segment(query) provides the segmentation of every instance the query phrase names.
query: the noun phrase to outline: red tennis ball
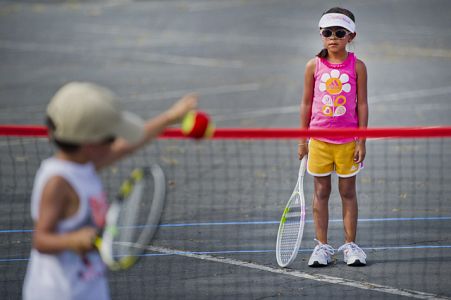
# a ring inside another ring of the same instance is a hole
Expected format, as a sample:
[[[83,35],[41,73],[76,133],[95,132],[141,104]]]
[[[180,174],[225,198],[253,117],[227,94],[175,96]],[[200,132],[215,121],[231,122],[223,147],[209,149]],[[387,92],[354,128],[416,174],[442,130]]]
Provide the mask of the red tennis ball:
[[[205,113],[201,111],[191,111],[186,114],[182,121],[182,133],[186,136],[197,139],[208,138],[212,137],[214,130],[214,124],[210,121],[210,117]]]

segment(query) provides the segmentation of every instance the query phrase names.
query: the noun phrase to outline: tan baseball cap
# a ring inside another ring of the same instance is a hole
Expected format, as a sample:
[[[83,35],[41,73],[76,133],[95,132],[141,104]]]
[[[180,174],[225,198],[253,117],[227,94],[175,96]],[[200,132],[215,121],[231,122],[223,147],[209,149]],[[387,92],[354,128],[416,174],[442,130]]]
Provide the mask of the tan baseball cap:
[[[47,115],[51,118],[54,123],[56,128],[53,132],[53,136],[60,141],[79,144],[93,143],[100,142],[109,137],[122,137],[130,143],[137,143],[144,135],[144,123],[142,119],[136,115],[122,110],[119,102],[115,94],[107,88],[92,83],[84,82],[72,82],[65,85],[58,90],[51,100],[47,108]]]

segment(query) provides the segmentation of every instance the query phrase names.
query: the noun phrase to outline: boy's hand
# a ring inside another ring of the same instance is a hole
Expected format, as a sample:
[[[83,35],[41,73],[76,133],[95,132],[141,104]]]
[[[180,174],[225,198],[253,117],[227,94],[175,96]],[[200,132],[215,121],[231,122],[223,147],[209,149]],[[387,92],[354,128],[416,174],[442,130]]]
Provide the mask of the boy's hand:
[[[97,235],[97,229],[94,227],[84,227],[80,229],[71,233],[70,236],[72,248],[75,251],[80,254],[83,254],[89,251],[94,249],[94,241]]]
[[[198,99],[198,95],[196,94],[188,94],[184,96],[177,102],[171,107],[166,111],[170,124],[180,122],[187,113],[197,107]]]
[[[354,162],[357,163],[361,163],[365,159],[366,151],[366,145],[364,141],[357,141],[354,153]]]

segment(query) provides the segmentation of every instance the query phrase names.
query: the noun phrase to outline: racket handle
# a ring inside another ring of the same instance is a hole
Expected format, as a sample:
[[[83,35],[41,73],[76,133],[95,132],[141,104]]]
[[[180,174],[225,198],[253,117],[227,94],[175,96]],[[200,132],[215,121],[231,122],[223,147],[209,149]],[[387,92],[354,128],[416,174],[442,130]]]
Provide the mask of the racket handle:
[[[100,236],[96,236],[96,237],[93,242],[93,245],[99,250],[100,250],[102,242],[102,238]]]

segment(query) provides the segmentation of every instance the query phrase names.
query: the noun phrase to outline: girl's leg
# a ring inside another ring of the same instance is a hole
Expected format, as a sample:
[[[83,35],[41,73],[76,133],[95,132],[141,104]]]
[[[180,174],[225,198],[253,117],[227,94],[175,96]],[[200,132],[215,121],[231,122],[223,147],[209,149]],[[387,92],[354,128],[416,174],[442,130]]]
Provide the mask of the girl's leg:
[[[339,178],[339,191],[342,201],[342,210],[344,227],[345,235],[345,239],[346,243],[355,242],[356,236],[357,224],[358,212],[358,208],[356,192],[356,176],[346,178]]]
[[[314,177],[314,186],[313,209],[313,214],[315,226],[316,234],[316,239],[322,243],[327,245],[327,236],[329,216],[328,207],[328,203],[331,191],[331,175],[321,177]]]

